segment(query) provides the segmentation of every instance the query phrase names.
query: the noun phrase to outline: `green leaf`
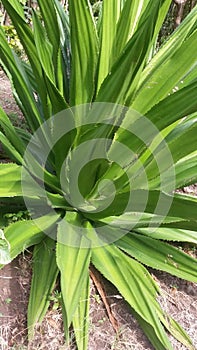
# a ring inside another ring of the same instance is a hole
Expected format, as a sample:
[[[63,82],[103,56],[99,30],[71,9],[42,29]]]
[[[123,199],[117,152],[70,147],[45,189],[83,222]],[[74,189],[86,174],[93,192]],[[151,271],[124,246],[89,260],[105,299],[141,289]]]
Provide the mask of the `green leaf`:
[[[152,210],[159,198],[159,196],[161,196],[161,200],[162,206],[156,210],[156,213],[162,215],[162,213],[165,207],[165,205],[169,206],[168,216],[178,217],[189,220],[196,220],[196,214],[195,214],[197,206],[197,200],[193,197],[188,198],[186,197],[175,194],[172,197],[163,193],[160,193],[156,191],[149,191],[150,194],[147,206],[148,211],[152,211]],[[169,205],[170,203],[171,201],[171,205]],[[153,207],[152,206],[153,203]]]
[[[90,280],[88,276],[87,275],[87,280],[86,284],[81,292],[81,295],[78,306],[74,315],[73,322],[73,326],[75,334],[76,341],[78,349],[79,350],[83,350],[87,349],[88,345],[88,337],[89,323],[88,319],[89,315],[90,293]]]
[[[21,42],[27,54],[29,59],[32,64],[33,69],[36,74],[40,75],[41,70],[36,50],[32,32],[30,28],[27,24],[24,17],[22,5],[16,0],[3,0],[3,4],[9,14],[13,24],[17,32]],[[21,8],[19,11],[19,7]]]
[[[162,316],[162,320],[166,328],[167,329],[173,334],[176,339],[186,346],[189,350],[194,350],[192,343],[190,339],[186,333],[180,325],[178,325],[176,321],[171,318],[171,317],[167,316],[166,319]],[[158,339],[155,333],[155,331],[153,327],[152,327],[146,322],[133,310],[132,309],[132,313],[139,323],[145,333],[155,348],[156,349],[162,350],[166,350],[166,349]]]
[[[9,46],[7,42],[4,33],[0,27],[0,59],[4,68],[14,87],[14,94],[19,105],[24,114],[29,125],[32,130],[36,130],[40,123],[41,123],[41,119],[36,104],[33,94],[33,90],[30,82],[28,78],[25,70],[19,59],[14,55]]]
[[[171,4],[171,0],[163,0],[165,1],[161,1],[160,8],[156,25],[155,24],[155,28],[154,39],[156,45],[159,33],[164,23],[165,19],[167,15]],[[155,53],[154,51],[153,54]]]
[[[196,113],[193,117],[178,125],[172,131],[166,138],[166,142],[167,142],[175,163],[179,160],[188,155],[191,153],[196,151],[196,146],[194,141],[196,140],[197,126],[197,115]]]
[[[25,21],[23,17],[15,10],[18,6],[18,0],[3,0],[3,4],[6,9],[7,10],[21,42],[27,55],[36,79],[37,86],[40,98],[41,98],[43,110],[46,116],[50,115],[50,104],[48,104],[46,90],[43,78],[42,70],[39,59],[35,44],[34,37],[32,31],[29,26]]]
[[[40,147],[43,151],[43,155],[46,150],[45,148],[51,147],[48,144],[50,138],[47,139],[45,135],[43,135],[42,130],[39,134],[40,138],[34,138],[28,146],[23,160],[22,175],[22,182],[24,194],[25,196],[28,192],[28,196],[32,197],[35,193],[35,189],[37,189],[36,196],[42,196],[43,191],[39,190],[43,187],[39,185],[39,180],[41,180],[41,184],[44,181],[47,186],[54,191],[55,189],[55,193],[62,194],[61,188],[58,180],[56,176],[46,169],[47,165],[44,167],[39,157],[40,155]],[[36,179],[39,179],[37,184]],[[46,196],[46,191],[43,195]]]
[[[186,20],[167,42],[159,51],[147,66],[142,75],[142,78],[139,84],[137,95],[132,105],[133,108],[143,114],[144,114],[152,107],[165,97],[175,86],[179,81],[189,70],[195,62],[195,55],[194,50],[197,40],[197,31],[195,31],[187,38],[188,33],[197,19],[197,9],[193,9],[195,10],[188,16]],[[171,79],[168,78],[170,74]],[[188,23],[189,19],[191,23]]]
[[[70,82],[71,58],[70,37],[70,33],[69,16],[67,11],[63,8],[58,0],[54,0],[57,12],[57,15],[60,33],[60,47],[61,49],[58,58],[60,62],[57,66],[57,80],[59,89],[61,92],[60,86],[62,83],[62,92],[68,104],[69,102],[69,91],[70,85],[69,87]]]
[[[46,85],[51,102],[52,106],[52,113],[55,114],[59,112],[68,108],[68,105],[64,98],[56,86],[52,83],[50,79],[46,76]]]
[[[181,80],[177,85],[178,90],[179,89],[183,89],[182,88],[195,81],[196,81],[197,73],[197,66],[196,62],[193,66]]]
[[[67,193],[69,193],[69,197],[71,202],[74,207],[83,208],[94,208],[93,204],[84,200],[84,198],[88,197],[95,184],[98,179],[100,174],[108,167],[108,162],[104,159],[105,157],[108,141],[103,138],[98,140],[97,138],[83,143],[77,148],[72,151],[72,156],[68,155],[69,160],[66,165],[65,174],[64,187],[65,189],[67,185]],[[87,182],[87,176],[89,180]]]
[[[117,246],[142,263],[146,265],[156,269],[165,271],[183,279],[185,279],[193,282],[197,282],[197,260],[168,244],[159,241],[152,238],[131,232],[131,233],[122,238],[118,241],[116,243]],[[173,237],[173,228],[170,233]],[[143,233],[143,230],[137,230],[142,233]]]
[[[150,325],[154,328],[157,338],[163,345],[167,349],[172,349],[171,345],[157,315],[156,308],[157,303],[155,299],[157,291],[157,287],[145,268],[136,261],[128,257],[117,248],[114,245],[93,249],[92,258],[93,263],[100,272],[110,281],[116,286],[126,300],[137,313]]]
[[[0,176],[2,181],[0,183],[0,198],[21,197],[23,196],[28,197],[36,198],[39,202],[39,197],[41,198],[43,195],[40,191],[39,185],[35,182],[36,187],[34,184],[34,179],[22,167],[12,163],[6,163],[4,164],[0,164]],[[54,203],[55,208],[58,202],[62,205],[68,205],[63,198],[59,195],[54,195],[51,193],[46,191],[44,194],[45,197],[50,199],[51,203]],[[55,184],[52,177],[49,176],[51,185]]]
[[[161,172],[164,180],[163,185],[166,191],[169,188],[170,180],[173,182],[173,172],[169,172],[169,168],[175,163],[186,156],[196,151],[196,146],[194,141],[196,137],[197,127],[196,122],[197,118],[196,115],[185,122],[182,122],[175,126],[169,134],[165,138],[165,139],[169,152],[173,159],[171,163],[167,159],[166,146],[162,147],[162,143],[156,148],[153,157],[153,153],[146,161],[145,160],[143,165],[146,169],[146,175],[150,180],[153,179],[155,189],[156,187],[156,177],[160,181]],[[162,164],[162,171],[161,168],[156,171],[158,162],[159,160],[159,164]],[[183,183],[178,184],[184,186],[184,180]]]
[[[0,227],[9,222],[4,213],[13,213],[24,209],[24,199],[31,200],[31,207],[37,210],[43,205],[53,212],[37,219],[17,222],[5,228],[5,239],[1,239],[6,257],[12,259],[27,247],[34,245],[34,270],[29,307],[29,336],[35,324],[41,322],[49,303],[48,297],[52,291],[59,269],[61,273],[62,307],[66,338],[72,323],[79,350],[86,350],[87,344],[90,281],[88,268],[91,261],[102,274],[117,287],[131,307],[134,314],[155,348],[159,350],[172,349],[164,328],[191,350],[192,346],[189,339],[175,321],[164,312],[156,300],[159,289],[143,264],[163,270],[185,279],[196,281],[196,261],[163,240],[197,243],[196,226],[197,199],[193,197],[173,194],[175,187],[196,181],[196,120],[197,106],[196,93],[197,87],[195,53],[197,38],[197,7],[193,10],[155,55],[155,41],[171,1],[162,0],[107,0],[102,2],[102,10],[97,19],[92,16],[90,0],[68,0],[68,9],[65,13],[58,0],[38,0],[40,15],[34,15],[33,28],[25,18],[22,4],[17,0],[1,0],[17,32],[25,51],[25,62],[10,49],[4,33],[0,28],[0,61],[12,84],[14,96],[25,117],[29,128],[27,133],[13,126],[5,114],[0,111],[0,140],[8,155],[23,167],[11,164],[0,164]],[[73,118],[64,119],[62,123],[54,123],[56,116],[50,119],[53,114],[66,108],[71,105],[82,104],[81,113],[70,111]],[[145,120],[153,126],[150,130],[141,123],[143,117],[133,110],[125,111],[125,104],[145,113]],[[65,126],[74,130],[64,136],[54,145],[54,138]],[[115,106],[109,108],[103,103],[99,111],[91,105],[94,100],[101,102],[114,102]],[[47,130],[42,126],[35,139],[30,137],[46,120],[51,121]],[[162,137],[166,142],[169,150],[167,158],[163,148]],[[48,237],[58,236],[56,255],[54,250],[56,243]],[[40,191],[40,182],[44,181],[44,191]],[[103,115],[110,121],[108,125],[103,122]],[[31,147],[22,156],[30,140]],[[48,155],[46,162],[43,161],[43,155]],[[142,168],[148,178],[146,183]],[[160,168],[155,160],[162,162]],[[96,142],[90,145],[90,139]],[[107,245],[108,241],[116,243]]]
[[[196,169],[197,162],[196,160],[197,156],[196,151],[195,153],[184,158],[183,158],[175,164],[176,182],[178,188],[186,186],[197,182],[197,178]]]
[[[172,131],[165,136],[165,141],[162,146],[162,138],[159,145],[155,148],[154,153],[151,154],[147,152],[148,157],[141,158],[143,166],[146,170],[146,176],[149,181],[149,189],[160,187],[165,191],[171,191],[178,187],[176,183],[176,172],[177,168],[173,166],[182,158],[194,152],[196,149],[195,143],[196,139],[196,122],[197,118],[196,117],[185,123],[182,122],[172,128]],[[136,182],[142,186],[142,180],[139,173],[139,177]],[[184,180],[179,186],[184,184]],[[159,163],[159,167],[157,166]],[[151,148],[152,151],[152,145]]]
[[[102,8],[102,17],[100,25],[100,51],[98,67],[97,90],[98,91],[103,81],[110,71],[113,63],[112,51],[113,45],[114,40],[116,36],[116,32],[117,22],[119,18],[120,10],[120,0],[115,1],[111,0],[103,1]]]
[[[155,190],[131,190],[131,191],[119,193],[114,198],[113,193],[111,197],[113,199],[109,205],[110,200],[110,196],[103,201],[103,205],[108,204],[107,208],[99,212],[83,214],[88,218],[96,220],[102,219],[111,216],[117,216],[127,212],[152,213],[163,216],[164,219],[168,215],[169,217],[180,218],[183,220],[192,220],[196,221],[196,215],[197,201],[195,197],[178,196],[177,194],[171,195]]]
[[[136,87],[137,80],[135,81],[140,74],[143,65],[149,52],[153,37],[154,31],[154,27],[157,17],[159,9],[160,1],[149,2],[146,13],[141,17],[139,25],[137,30],[129,41],[121,55],[117,61],[113,65],[111,70],[106,78],[103,83],[100,89],[96,98],[96,102],[112,102],[120,104],[124,104],[126,97],[132,95]],[[151,14],[151,17],[148,16]]]
[[[194,97],[197,91],[197,82],[193,82],[185,87],[162,100],[147,113],[146,116],[149,119],[157,126],[158,130],[162,130],[169,125],[180,119],[197,111],[197,102]]]
[[[163,322],[166,328],[177,340],[183,344],[190,350],[195,350],[194,346],[192,341],[188,335],[185,331],[173,318],[169,317],[168,316],[168,321],[167,319],[163,319]]]
[[[10,247],[9,243],[6,239],[4,235],[3,229],[2,231],[0,228],[0,264],[3,265],[7,264],[11,262],[10,251]]]
[[[90,9],[90,5],[88,0],[69,0],[69,11],[71,31],[71,38],[72,60],[71,75],[70,98],[70,105],[77,105],[82,103],[91,102],[94,94],[95,88],[95,80],[96,68],[98,56],[98,42],[95,25]]]
[[[45,80],[46,78],[46,85],[52,106],[52,112],[57,113],[67,108],[68,106],[62,95],[56,86],[55,72],[55,68],[53,64],[53,50],[58,49],[52,46],[47,37],[46,33],[39,20],[37,15],[35,13],[33,17],[34,31],[34,35],[35,43],[40,61],[42,67],[46,75]]]
[[[59,32],[57,16],[55,9],[55,5],[54,1],[47,2],[43,0],[38,0],[39,7],[42,15],[43,20],[46,28],[47,36],[52,46],[53,50],[53,57],[54,67],[56,67],[58,59],[59,51],[60,34]],[[43,43],[45,45],[44,40]]]
[[[192,243],[197,244],[197,235],[195,231],[180,229],[179,229],[175,227],[167,228],[169,227],[160,227],[154,228],[148,227],[146,228],[138,228],[137,231],[138,232],[155,239],[158,239],[171,241],[188,242]],[[176,222],[175,225],[176,227]]]
[[[57,267],[55,250],[56,248],[56,242],[50,238],[47,237],[34,247],[33,260],[33,277],[32,277],[30,294],[28,306],[28,336],[30,340],[33,337],[35,325],[41,323],[45,315],[50,304],[50,296],[54,287],[57,277],[59,271]]]
[[[18,15],[25,21],[25,17],[24,13],[23,8],[21,5],[21,3],[15,0],[9,0],[9,1],[8,5],[6,1],[6,4],[9,6],[12,6],[15,10]],[[5,4],[3,5],[6,6]],[[10,8],[12,7],[8,7]]]
[[[50,234],[54,229],[59,217],[56,213],[45,215],[43,217],[33,220],[25,221],[21,221],[14,223],[4,229],[5,236],[10,245],[10,255],[12,260],[19,254],[29,247],[39,243],[45,238],[46,234]]]
[[[23,143],[19,137],[15,129],[7,116],[0,106],[0,125],[1,127],[4,131],[5,135],[11,143],[19,153],[19,154],[23,155],[25,150],[25,147]]]
[[[155,332],[154,327],[153,327],[141,317],[140,318],[139,314],[132,309],[131,312],[134,316],[143,330],[147,337],[151,342],[155,349],[162,350],[166,350],[166,348],[160,341],[157,336]]]
[[[78,235],[77,231],[81,229],[82,225],[79,215],[76,213],[67,212],[65,217],[58,226],[57,245],[57,264],[61,274],[61,284],[62,296],[65,310],[64,321],[66,338],[68,338],[68,331],[80,301],[83,292],[82,291],[87,288],[87,280],[89,277],[89,273],[88,269],[90,262],[90,248],[83,248],[84,244],[88,247],[90,244],[87,239],[83,236]],[[83,322],[80,318],[79,323]],[[82,317],[84,316],[82,312]]]
[[[165,217],[161,215],[156,215],[148,213],[138,212],[126,212],[119,216],[113,216],[104,218],[99,222],[112,226],[110,227],[119,228],[126,231],[129,230],[129,232],[132,228],[153,227],[158,227],[161,223],[164,224],[176,222],[183,220],[180,218],[173,217],[167,216]]]
[[[117,131],[109,151],[109,156],[115,154],[117,159],[117,155],[120,155],[121,164],[123,161],[120,152],[120,148],[119,143],[123,144],[134,153],[133,159],[131,159],[131,152],[128,153],[128,157],[124,156],[124,167],[127,168],[127,174],[130,166],[131,176],[138,172],[137,183],[135,178],[135,184],[142,187],[144,179],[140,175],[140,168],[145,170],[149,180],[149,184],[150,188],[156,188],[159,186],[161,170],[157,169],[158,153],[156,158],[155,149],[158,144],[164,145],[163,141],[165,137],[165,132],[158,133],[169,126],[169,131],[165,130],[168,135],[170,129],[175,129],[175,122],[186,115],[193,113],[197,110],[196,94],[197,90],[197,84],[196,82],[167,97],[150,110],[146,115],[150,122],[143,118],[130,108],[125,115],[120,128]],[[170,166],[175,162],[169,160],[170,151],[167,144],[164,148],[163,160],[159,162],[160,166],[162,163],[162,174]],[[169,178],[172,174],[172,170],[170,173],[166,172],[165,175],[166,179],[165,184],[165,189],[170,188],[169,186],[170,182],[175,180],[175,178]],[[147,166],[150,162],[150,151],[155,153],[151,154],[154,164],[154,171],[152,171],[152,179],[151,178],[151,172],[147,170]],[[114,164],[111,164],[110,173],[113,173]],[[158,137],[158,143],[155,144],[153,149],[153,144]],[[195,143],[193,142],[189,147],[194,147]],[[166,156],[167,149],[169,153],[167,157]],[[162,188],[164,188],[164,181],[162,184]],[[181,149],[178,146],[176,150]],[[144,162],[148,159],[147,163]],[[151,180],[157,180],[156,182]]]
[[[148,1],[146,0],[137,0],[129,1],[131,0],[126,0],[124,4],[124,6],[119,17],[119,19],[117,25],[116,24],[116,20],[115,22],[112,18],[113,25],[116,25],[116,34],[113,43],[113,61],[119,57],[128,41],[131,38],[135,31],[137,27],[138,21],[142,12],[147,5]],[[110,10],[107,13],[106,24],[107,22],[108,26],[110,22],[108,17],[107,16],[109,16]],[[108,53],[109,58],[111,55],[111,49]],[[113,35],[111,35],[109,40],[113,39]],[[112,2],[113,5],[116,2]],[[125,18],[127,18],[127,21],[125,21]]]
[[[37,14],[34,11],[33,17],[34,37],[36,47],[40,62],[47,76],[54,82],[55,79],[54,74],[54,70],[52,58],[53,54],[53,49],[52,45],[48,39],[47,36],[46,32],[39,19]]]
[[[1,177],[0,185],[0,197],[7,197],[22,196],[21,183],[21,167],[15,164],[11,163],[6,163],[8,164],[0,164],[0,179]]]
[[[62,20],[62,21],[58,21],[58,18],[56,10],[60,9],[61,5],[57,6],[57,2],[53,1],[49,3],[42,0],[38,0],[39,7],[43,18],[46,29],[47,37],[49,40],[51,47],[50,52],[51,50],[51,56],[53,69],[53,73],[55,80],[54,82],[49,75],[47,75],[50,80],[50,84],[47,78],[47,85],[49,85],[48,90],[52,100],[53,100],[50,90],[52,89],[54,91],[56,86],[56,92],[57,98],[60,102],[52,103],[53,107],[53,113],[56,113],[65,108],[65,102],[63,98],[64,85],[64,81],[62,71],[65,69],[62,65],[62,55],[60,43],[60,26],[62,22],[65,18],[65,15]],[[45,43],[46,41],[42,39],[42,43]],[[60,106],[57,109],[57,104]],[[51,79],[54,83],[52,85]],[[44,64],[41,65],[44,66]]]
[[[23,159],[20,154],[16,151],[15,147],[13,146],[12,145],[3,133],[0,130],[0,142],[2,143],[3,147],[5,150],[7,154],[10,158],[12,160],[19,164],[22,164]]]

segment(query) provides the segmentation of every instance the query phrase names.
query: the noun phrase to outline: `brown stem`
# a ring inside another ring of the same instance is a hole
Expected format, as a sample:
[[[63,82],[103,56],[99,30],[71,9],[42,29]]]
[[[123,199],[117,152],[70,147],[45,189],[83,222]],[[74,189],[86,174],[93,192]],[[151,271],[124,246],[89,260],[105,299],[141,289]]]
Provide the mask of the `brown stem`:
[[[187,0],[173,0],[177,8],[177,14],[175,20],[175,28],[177,28],[180,24],[182,20],[183,16],[184,8],[186,4]]]
[[[119,333],[119,328],[118,323],[112,312],[110,305],[107,299],[105,290],[101,276],[99,272],[91,265],[90,268],[90,276],[105,306],[108,317],[112,325],[112,326],[117,334]]]
[[[2,24],[5,25],[9,25],[9,17],[6,10],[5,9],[3,16]]]

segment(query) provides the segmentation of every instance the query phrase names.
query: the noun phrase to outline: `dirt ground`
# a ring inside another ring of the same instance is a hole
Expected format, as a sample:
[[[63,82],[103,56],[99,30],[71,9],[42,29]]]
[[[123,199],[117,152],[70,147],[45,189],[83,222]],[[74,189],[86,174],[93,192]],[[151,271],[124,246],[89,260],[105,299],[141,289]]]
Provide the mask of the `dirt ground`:
[[[52,301],[51,306],[41,326],[37,329],[34,341],[27,348],[27,334],[26,315],[31,276],[31,252],[27,252],[0,270],[0,350],[64,350],[70,349],[64,344],[63,328],[61,314],[59,308],[55,308]],[[139,327],[133,316],[131,315],[129,306],[125,302],[115,288],[105,281],[104,284],[106,296],[113,313],[119,324],[119,331],[118,336],[114,331],[108,317],[103,303],[92,281],[91,285],[90,312],[90,325],[89,350],[153,350],[153,348]],[[150,271],[160,286],[162,293],[158,300],[164,309],[181,324],[188,333],[193,341],[195,347],[197,348],[197,284],[190,283],[162,272],[151,270]],[[0,70],[0,104],[8,114],[15,118],[17,117],[19,113],[11,94],[10,89],[10,84]],[[174,350],[184,350],[187,349],[170,336]],[[197,185],[190,187],[190,191],[197,193]],[[191,252],[188,248],[190,254],[197,254],[194,248]],[[75,349],[72,345],[70,348]]]

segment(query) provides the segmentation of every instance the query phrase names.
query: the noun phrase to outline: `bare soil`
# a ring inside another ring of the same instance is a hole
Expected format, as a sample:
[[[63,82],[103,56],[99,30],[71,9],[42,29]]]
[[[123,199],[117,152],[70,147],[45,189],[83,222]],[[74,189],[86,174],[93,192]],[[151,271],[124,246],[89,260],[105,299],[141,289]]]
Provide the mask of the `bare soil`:
[[[63,327],[60,308],[54,309],[53,302],[42,324],[37,329],[34,340],[31,344],[27,345],[27,332],[26,315],[31,279],[31,252],[27,252],[20,256],[11,263],[0,270],[0,350],[63,350],[74,349],[74,344],[69,347],[64,344]],[[91,283],[90,312],[90,327],[89,350],[130,350],[153,350],[153,348],[141,330],[131,313],[130,308],[120,295],[117,290],[104,280],[105,291],[107,299],[111,307],[114,317],[117,319],[119,332],[116,334],[109,320],[103,303],[93,283]],[[188,333],[193,341],[195,347],[197,348],[197,285],[180,279],[159,271],[149,270],[160,286],[162,292],[159,301],[163,308],[176,320],[181,324]],[[8,114],[16,114],[20,116],[19,110],[14,101],[10,89],[10,84],[3,74],[0,70],[0,104]],[[187,349],[171,337],[170,337],[174,350],[184,350]],[[196,250],[188,246],[187,252],[196,256]],[[186,191],[192,191],[197,194],[197,187],[195,184],[190,190],[184,189]]]

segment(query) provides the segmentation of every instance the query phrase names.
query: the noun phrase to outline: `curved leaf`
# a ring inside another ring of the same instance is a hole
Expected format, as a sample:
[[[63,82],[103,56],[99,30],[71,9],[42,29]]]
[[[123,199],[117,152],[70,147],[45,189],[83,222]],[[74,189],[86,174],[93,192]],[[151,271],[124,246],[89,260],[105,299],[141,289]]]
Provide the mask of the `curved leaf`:
[[[117,246],[142,263],[146,265],[156,269],[165,271],[179,277],[193,282],[197,282],[197,260],[179,250],[172,246],[166,243],[161,242],[152,238],[131,232],[131,233],[122,238],[118,241],[116,243]],[[143,233],[143,230],[137,230],[142,233]],[[173,228],[171,231],[173,237]]]
[[[146,228],[140,228],[136,230],[137,232],[141,233],[146,236],[148,236],[152,238],[157,239],[172,241],[184,242],[188,242],[192,243],[197,244],[197,233],[188,229],[179,229],[175,227],[167,228],[169,227],[162,227],[152,228],[148,227]],[[175,225],[177,224],[176,222]]]
[[[36,244],[40,243],[46,236],[45,232],[49,233],[55,229],[55,226],[59,218],[58,214],[52,213],[54,214],[49,214],[42,217],[33,221],[34,220],[25,221],[21,221],[14,223],[4,229],[5,237],[10,245],[10,255],[12,260],[27,248]]]
[[[138,86],[138,92],[131,107],[144,114],[152,107],[166,96],[175,86],[184,75],[188,72],[195,62],[195,54],[190,56],[190,51],[187,51],[187,46],[190,46],[193,51],[197,37],[197,33],[194,26],[197,18],[197,9],[196,6],[172,35],[170,39],[163,46],[150,62],[141,75],[141,79]],[[194,28],[194,33],[192,33],[192,28]],[[171,79],[168,78],[170,73]],[[179,68],[178,67],[181,61],[181,64]]]
[[[0,186],[0,197],[7,197],[22,196],[21,183],[21,167],[15,164],[11,163],[6,163],[8,164],[0,164],[0,179],[1,177]]]

